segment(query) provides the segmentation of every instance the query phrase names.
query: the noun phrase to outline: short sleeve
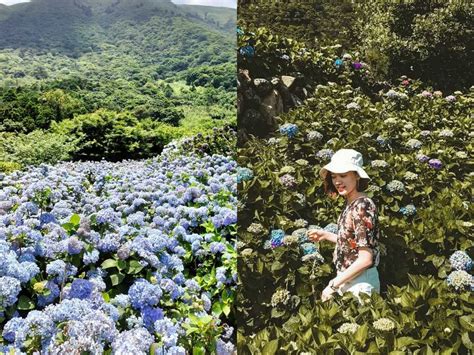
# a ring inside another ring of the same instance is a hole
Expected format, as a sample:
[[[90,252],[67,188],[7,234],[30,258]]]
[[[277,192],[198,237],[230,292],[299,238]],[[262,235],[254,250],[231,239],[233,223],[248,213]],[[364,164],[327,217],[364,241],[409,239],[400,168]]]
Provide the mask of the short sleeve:
[[[374,244],[375,220],[375,208],[373,204],[370,200],[362,199],[355,204],[351,212],[353,225],[355,243],[357,247],[366,247],[373,248]]]

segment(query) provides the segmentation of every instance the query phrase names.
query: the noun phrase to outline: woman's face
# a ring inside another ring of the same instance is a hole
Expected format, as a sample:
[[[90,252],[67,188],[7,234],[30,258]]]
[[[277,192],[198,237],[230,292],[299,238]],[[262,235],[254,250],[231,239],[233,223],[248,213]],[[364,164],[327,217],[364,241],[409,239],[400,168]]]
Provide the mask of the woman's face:
[[[351,171],[346,173],[331,173],[332,182],[336,189],[339,194],[344,197],[347,197],[357,192],[357,183],[358,177],[357,172]]]

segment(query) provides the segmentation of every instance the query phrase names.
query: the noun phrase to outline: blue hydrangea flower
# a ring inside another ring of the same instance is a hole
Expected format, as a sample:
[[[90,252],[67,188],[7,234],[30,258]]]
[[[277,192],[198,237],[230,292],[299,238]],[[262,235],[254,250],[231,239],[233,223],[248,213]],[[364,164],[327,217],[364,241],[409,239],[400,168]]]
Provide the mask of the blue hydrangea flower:
[[[237,170],[237,183],[240,183],[244,181],[248,181],[252,179],[254,175],[253,176],[253,172],[251,169],[244,167],[239,167]]]
[[[145,354],[149,352],[150,347],[154,340],[154,337],[144,328],[141,327],[120,333],[115,339],[112,344],[112,350],[114,354]]]
[[[304,255],[312,254],[318,251],[317,247],[312,243],[303,243],[301,246],[301,248],[303,252]]]
[[[120,294],[116,296],[111,300],[111,303],[116,306],[124,309],[129,307],[130,305],[130,298],[128,295],[124,294]]]
[[[404,207],[400,208],[400,212],[405,216],[412,216],[416,214],[416,207],[413,205],[411,204]]]
[[[146,306],[142,309],[141,314],[143,319],[143,323],[145,327],[149,330],[153,330],[154,324],[157,320],[163,319],[164,314],[162,309],[158,307],[154,307]]]
[[[50,291],[48,295],[44,296],[45,295],[38,295],[38,301],[37,303],[38,307],[42,308],[52,303],[58,298],[60,294],[60,290],[58,285],[54,282],[52,281],[48,281],[44,287]]]
[[[270,234],[271,239],[270,240],[272,249],[283,245],[283,239],[285,235],[285,233],[282,229],[271,230],[271,236]]]
[[[338,228],[337,224],[334,223],[330,223],[324,227],[324,230],[331,233],[336,234],[338,234]]]
[[[224,252],[226,249],[226,247],[224,243],[218,242],[212,242],[209,247],[212,254],[215,254]]]
[[[19,317],[15,317],[11,319],[4,325],[2,336],[3,334],[4,339],[11,343],[15,342],[16,334],[21,328],[24,323],[24,319]]]
[[[39,221],[40,219],[40,224],[42,225],[50,223],[57,223],[56,219],[54,215],[50,213],[42,213],[40,216]]]
[[[279,129],[280,133],[285,135],[289,138],[294,138],[298,132],[299,130],[297,124],[287,123],[282,125],[281,125]]]
[[[75,255],[80,253],[83,250],[84,244],[83,242],[77,239],[77,237],[72,237],[68,239],[68,243],[67,245],[68,249],[68,253],[71,255]]]
[[[331,159],[334,154],[334,151],[331,149],[321,149],[316,153],[316,157],[326,160],[327,160]]]
[[[242,56],[247,57],[253,57],[255,54],[255,49],[253,46],[247,45],[245,46],[241,46],[243,47],[239,48],[239,52]]]
[[[147,306],[156,306],[159,302],[162,295],[162,290],[158,285],[154,285],[150,283],[144,279],[138,279],[130,288],[128,294],[130,297],[131,304],[133,308],[140,310]]]
[[[71,283],[71,288],[69,292],[69,298],[72,298],[85,299],[89,298],[92,293],[94,285],[93,283],[88,280],[80,279],[76,279]]]
[[[2,276],[0,279],[0,305],[4,308],[8,307],[16,303],[18,299],[17,297],[21,290],[21,284],[18,279],[7,276]]]
[[[165,347],[172,347],[177,345],[179,335],[183,333],[182,329],[178,323],[175,324],[171,319],[165,317],[165,318],[159,320],[155,322],[154,327],[155,332],[160,336],[160,339],[163,343]]]
[[[453,269],[458,270],[470,271],[471,270],[473,266],[473,262],[472,260],[466,252],[462,251],[455,251],[451,256],[449,260]]]
[[[65,279],[66,273],[66,263],[62,260],[56,260],[46,265],[46,273],[51,276],[56,276],[58,281],[61,282]]]
[[[83,258],[83,262],[85,265],[94,264],[99,260],[99,258],[100,254],[98,250],[95,249],[90,252],[88,252],[84,253]]]

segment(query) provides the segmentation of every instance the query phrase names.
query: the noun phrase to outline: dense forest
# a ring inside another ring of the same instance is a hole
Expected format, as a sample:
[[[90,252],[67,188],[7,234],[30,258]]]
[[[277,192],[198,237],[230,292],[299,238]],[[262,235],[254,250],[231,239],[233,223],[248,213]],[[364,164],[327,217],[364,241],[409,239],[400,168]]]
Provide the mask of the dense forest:
[[[233,123],[235,119],[235,60],[234,43],[236,15],[233,9],[183,5],[177,6],[166,0],[108,0],[104,1],[80,0],[37,0],[12,6],[0,6],[0,162],[4,170],[24,165],[68,159],[108,159],[113,160],[148,157],[160,152],[164,145],[173,139]]]

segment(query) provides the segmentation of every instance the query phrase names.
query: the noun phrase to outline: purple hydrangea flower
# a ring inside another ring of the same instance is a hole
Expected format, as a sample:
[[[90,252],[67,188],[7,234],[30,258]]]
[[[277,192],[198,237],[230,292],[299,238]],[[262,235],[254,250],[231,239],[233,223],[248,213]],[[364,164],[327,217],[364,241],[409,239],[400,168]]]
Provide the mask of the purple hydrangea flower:
[[[297,181],[296,180],[293,176],[289,174],[286,174],[280,177],[280,181],[282,185],[288,188],[292,188],[296,186],[297,185]]]
[[[416,157],[419,161],[423,163],[428,161],[429,159],[430,161],[430,157],[427,156],[423,154],[420,153],[416,155]]]
[[[443,165],[441,161],[437,159],[430,159],[428,162],[429,166],[434,169],[438,170],[442,168]]]

